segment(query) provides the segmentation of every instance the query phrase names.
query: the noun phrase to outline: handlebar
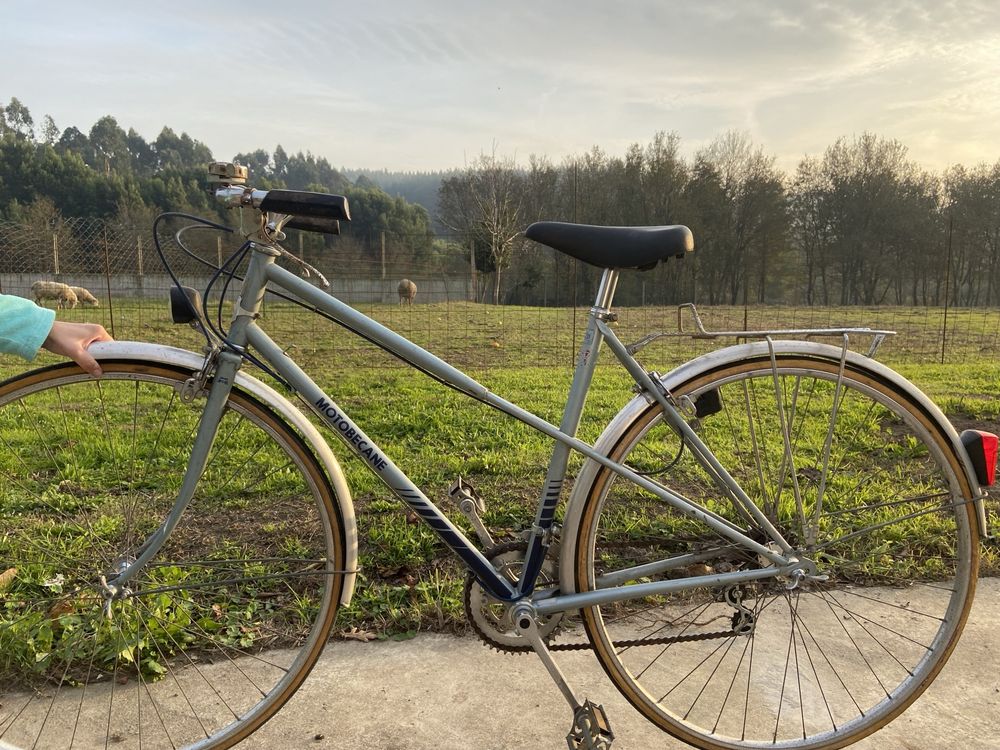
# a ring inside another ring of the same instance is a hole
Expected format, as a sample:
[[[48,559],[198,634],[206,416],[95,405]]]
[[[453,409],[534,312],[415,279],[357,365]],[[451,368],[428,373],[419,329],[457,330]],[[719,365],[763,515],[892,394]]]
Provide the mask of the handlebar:
[[[309,231],[336,235],[340,235],[340,221],[333,219],[324,219],[312,217],[295,217],[284,224],[285,228],[295,229],[303,231]]]
[[[308,217],[318,219],[350,221],[350,216],[347,198],[343,196],[313,192],[284,190],[271,190],[265,192],[259,206],[262,211],[283,213],[301,217]]]
[[[306,191],[283,190],[260,190],[236,184],[223,184],[214,190],[215,197],[230,207],[251,207],[266,213],[286,214],[292,218],[284,223],[286,227],[300,230],[336,234],[340,232],[339,221],[351,221],[348,199],[344,196]]]

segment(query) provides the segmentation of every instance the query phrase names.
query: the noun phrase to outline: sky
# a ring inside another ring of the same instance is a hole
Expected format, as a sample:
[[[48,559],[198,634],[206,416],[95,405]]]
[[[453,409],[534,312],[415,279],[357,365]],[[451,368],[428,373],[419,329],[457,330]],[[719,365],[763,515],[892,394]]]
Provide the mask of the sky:
[[[804,155],[818,156],[837,139],[872,132],[904,143],[912,160],[931,170],[1000,160],[1000,2],[932,0],[754,0],[480,1],[370,0],[350,3],[314,0],[143,3],[0,0],[0,104],[15,96],[28,107],[38,125],[48,113],[60,129],[73,125],[84,131],[106,114],[152,141],[165,124],[207,144],[219,160],[258,148],[313,152],[338,167],[419,171],[461,167],[485,151],[525,159],[543,154],[555,163],[596,146],[618,156],[632,143],[647,144],[658,131],[677,132],[687,158],[728,130],[742,131],[791,172]]]

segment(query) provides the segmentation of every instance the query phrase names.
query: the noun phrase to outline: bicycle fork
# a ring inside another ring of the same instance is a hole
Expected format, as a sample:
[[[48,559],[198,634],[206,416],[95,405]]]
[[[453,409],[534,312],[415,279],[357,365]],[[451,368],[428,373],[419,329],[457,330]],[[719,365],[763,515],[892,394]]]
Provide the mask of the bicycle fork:
[[[113,600],[127,595],[129,591],[127,584],[158,552],[179,522],[183,513],[193,498],[198,483],[207,463],[209,453],[216,437],[229,395],[243,358],[234,352],[224,351],[214,357],[210,354],[199,376],[206,378],[214,365],[211,385],[192,447],[188,464],[177,498],[163,522],[136,550],[133,557],[119,559],[112,570],[100,579],[106,598],[105,611],[110,618],[110,605]],[[197,391],[197,384],[189,382],[193,390]]]

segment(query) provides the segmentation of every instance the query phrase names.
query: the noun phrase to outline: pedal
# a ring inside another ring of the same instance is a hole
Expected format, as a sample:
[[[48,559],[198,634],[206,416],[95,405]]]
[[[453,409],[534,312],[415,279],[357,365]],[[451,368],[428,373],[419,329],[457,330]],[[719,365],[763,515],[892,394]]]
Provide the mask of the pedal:
[[[614,736],[602,705],[595,704],[588,699],[575,710],[573,724],[570,732],[567,736],[568,747],[572,750],[610,750]]]
[[[459,476],[448,490],[448,494],[458,505],[459,509],[470,521],[483,547],[492,547],[495,543],[490,533],[482,522],[480,514],[485,512],[485,502],[472,486]]]

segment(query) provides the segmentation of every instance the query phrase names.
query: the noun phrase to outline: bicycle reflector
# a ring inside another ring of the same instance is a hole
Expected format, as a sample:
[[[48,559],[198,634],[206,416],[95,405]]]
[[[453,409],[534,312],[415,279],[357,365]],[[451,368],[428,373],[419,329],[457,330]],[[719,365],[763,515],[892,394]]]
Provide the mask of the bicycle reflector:
[[[964,447],[970,459],[978,480],[981,486],[991,486],[994,482],[996,465],[1000,440],[997,435],[988,432],[976,430],[964,430],[960,436]]]

